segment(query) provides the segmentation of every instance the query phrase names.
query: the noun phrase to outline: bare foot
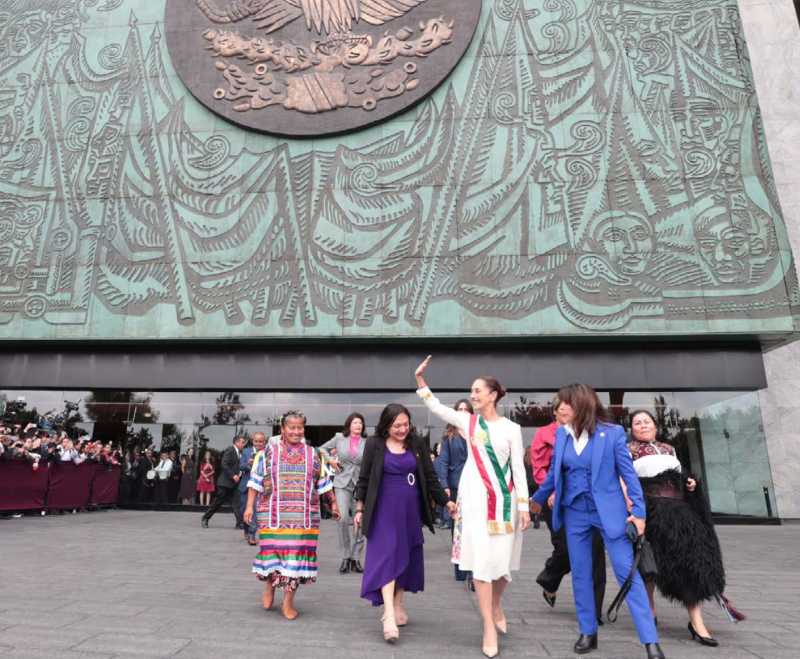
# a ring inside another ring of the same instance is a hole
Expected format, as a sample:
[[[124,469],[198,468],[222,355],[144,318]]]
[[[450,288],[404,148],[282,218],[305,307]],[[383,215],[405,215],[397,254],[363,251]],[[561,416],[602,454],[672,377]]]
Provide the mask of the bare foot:
[[[271,585],[267,584],[265,587],[262,597],[262,604],[264,609],[268,610],[272,607],[274,599],[274,589]]]
[[[296,609],[293,604],[294,597],[293,594],[291,596],[287,591],[284,596],[281,609],[284,616],[287,620],[294,620],[298,617],[299,613]]]

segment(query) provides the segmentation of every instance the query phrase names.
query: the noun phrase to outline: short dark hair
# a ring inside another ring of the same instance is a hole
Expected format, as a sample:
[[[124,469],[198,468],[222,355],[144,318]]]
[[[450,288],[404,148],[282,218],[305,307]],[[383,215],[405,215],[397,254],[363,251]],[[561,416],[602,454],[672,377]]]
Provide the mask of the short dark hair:
[[[411,425],[411,413],[404,405],[396,403],[390,403],[383,408],[376,429],[376,434],[381,440],[386,440],[389,435],[389,430],[399,415],[404,413],[408,418]],[[406,440],[406,444],[409,438],[415,430],[412,424]]]
[[[346,437],[350,432],[350,427],[352,423],[355,419],[359,419],[362,424],[362,435],[366,429],[366,424],[365,419],[363,415],[357,412],[352,412],[346,419],[343,425],[343,431]]]

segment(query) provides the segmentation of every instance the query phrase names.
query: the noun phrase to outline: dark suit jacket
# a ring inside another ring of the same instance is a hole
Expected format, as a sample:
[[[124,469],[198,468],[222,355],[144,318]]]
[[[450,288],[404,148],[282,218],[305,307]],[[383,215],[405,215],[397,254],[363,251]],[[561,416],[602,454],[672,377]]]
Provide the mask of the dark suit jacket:
[[[382,479],[386,446],[385,440],[378,437],[370,437],[366,443],[355,494],[355,500],[364,502],[362,526],[364,536],[368,537],[369,529]],[[439,505],[444,505],[449,501],[434,471],[428,448],[421,439],[412,436],[409,441],[409,447],[416,459],[416,474],[421,493],[421,520],[434,533],[433,517],[430,501],[432,497]]]
[[[236,488],[237,484],[232,478],[240,473],[240,460],[235,446],[231,445],[222,453],[220,466],[221,468],[217,484],[219,487],[232,488]]]

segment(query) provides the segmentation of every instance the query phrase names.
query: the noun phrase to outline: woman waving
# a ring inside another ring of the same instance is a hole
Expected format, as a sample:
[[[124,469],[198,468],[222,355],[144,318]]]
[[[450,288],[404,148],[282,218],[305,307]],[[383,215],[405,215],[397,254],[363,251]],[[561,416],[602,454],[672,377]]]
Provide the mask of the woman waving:
[[[497,630],[506,634],[507,626],[501,599],[513,571],[519,570],[522,545],[522,533],[530,524],[530,518],[521,429],[519,425],[498,414],[496,405],[507,392],[493,376],[480,376],[471,385],[470,399],[475,414],[457,411],[440,403],[427,386],[423,376],[432,359],[429,355],[416,370],[417,392],[429,410],[454,427],[468,440],[469,454],[458,485],[457,517],[455,523],[452,560],[461,570],[472,572],[483,624],[482,652],[491,658],[498,654]]]

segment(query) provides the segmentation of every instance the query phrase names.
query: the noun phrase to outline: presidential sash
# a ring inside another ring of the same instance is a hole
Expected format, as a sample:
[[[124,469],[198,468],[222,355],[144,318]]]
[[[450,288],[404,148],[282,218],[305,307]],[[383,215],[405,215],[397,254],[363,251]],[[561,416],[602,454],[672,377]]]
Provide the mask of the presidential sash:
[[[511,517],[512,509],[512,502],[511,491],[513,487],[510,472],[510,460],[501,468],[490,440],[489,429],[485,420],[478,415],[471,415],[469,426],[469,441],[470,449],[483,483],[487,492],[487,526],[489,535],[498,535],[514,533]],[[481,447],[485,451],[488,461],[484,459]]]

